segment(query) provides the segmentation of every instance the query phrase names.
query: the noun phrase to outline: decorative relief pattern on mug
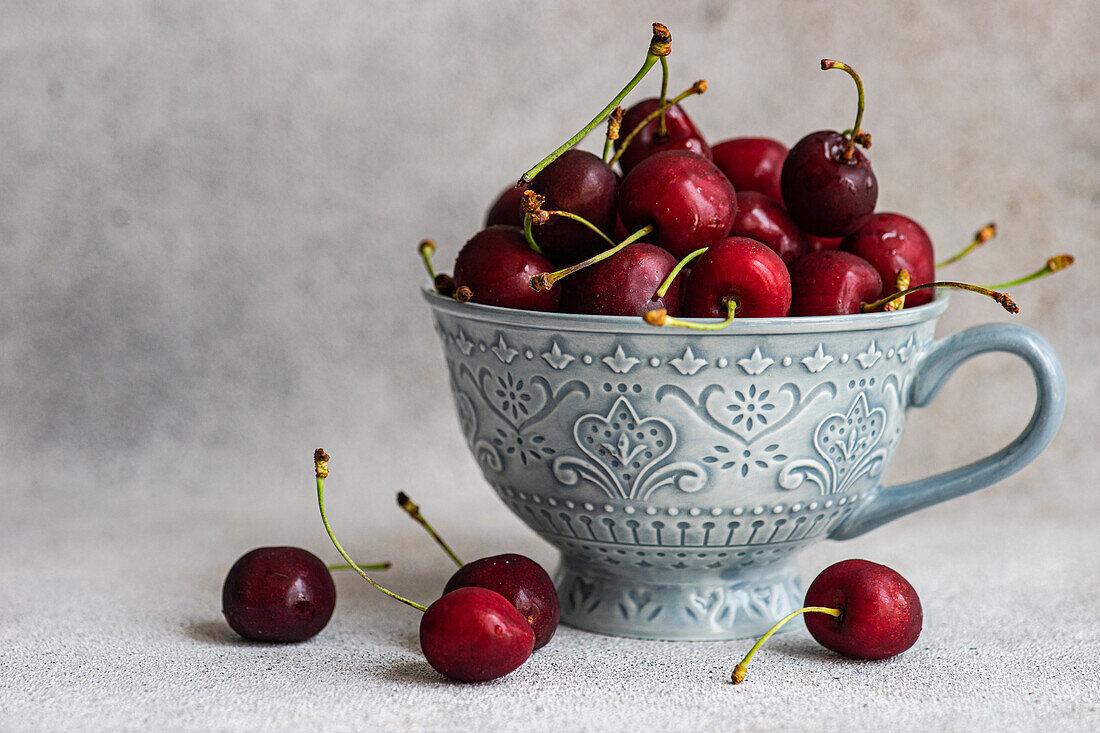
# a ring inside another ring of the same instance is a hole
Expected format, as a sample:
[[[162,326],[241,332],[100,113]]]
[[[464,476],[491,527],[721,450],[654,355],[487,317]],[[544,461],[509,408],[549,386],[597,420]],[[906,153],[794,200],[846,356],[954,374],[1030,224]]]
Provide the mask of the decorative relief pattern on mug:
[[[553,461],[553,474],[565,485],[572,486],[586,480],[598,487],[611,498],[643,500],[658,489],[673,486],[683,492],[698,492],[706,483],[706,473],[697,465],[685,462],[660,465],[672,452],[677,442],[676,432],[668,421],[654,416],[642,419],[626,397],[618,397],[607,415],[591,414],[582,415],[575,423],[573,431],[575,442],[588,459],[562,455]]]

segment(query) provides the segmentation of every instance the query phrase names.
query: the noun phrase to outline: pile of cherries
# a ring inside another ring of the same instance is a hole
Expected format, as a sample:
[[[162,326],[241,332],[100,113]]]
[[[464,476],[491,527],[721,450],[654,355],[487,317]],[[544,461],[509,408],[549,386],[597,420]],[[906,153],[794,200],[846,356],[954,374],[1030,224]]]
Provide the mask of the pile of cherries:
[[[831,316],[922,305],[932,300],[933,287],[961,287],[991,296],[1012,313],[1018,310],[1006,294],[973,285],[934,282],[936,264],[932,240],[920,224],[900,213],[875,212],[879,187],[870,163],[860,148],[870,146],[870,135],[860,128],[865,98],[860,77],[848,64],[823,59],[822,69],[842,69],[855,81],[858,93],[857,121],[849,131],[812,131],[789,149],[774,139],[744,136],[710,145],[678,102],[707,88],[701,80],[676,98],[666,98],[671,37],[662,25],[654,23],[654,36],[640,73],[588,125],[503,192],[488,212],[484,227],[460,249],[451,275],[436,274],[430,260],[434,245],[427,239],[420,247],[438,291],[462,301],[527,310],[645,317],[649,323],[711,330],[726,326],[735,317]],[[662,97],[645,99],[624,111],[618,104],[659,59],[663,70]],[[609,120],[603,157],[572,147],[602,120]],[[1043,272],[1067,266],[1073,259],[1065,255],[1050,259]],[[971,249],[994,235],[992,224],[980,230]],[[719,323],[678,320],[677,316],[725,319]]]

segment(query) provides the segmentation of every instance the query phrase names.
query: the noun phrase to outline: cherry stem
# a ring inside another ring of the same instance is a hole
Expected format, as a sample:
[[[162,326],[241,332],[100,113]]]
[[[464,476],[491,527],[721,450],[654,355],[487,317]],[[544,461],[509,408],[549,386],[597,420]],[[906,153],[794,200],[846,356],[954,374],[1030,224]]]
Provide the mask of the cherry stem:
[[[858,101],[857,114],[849,140],[848,146],[844,154],[844,159],[849,160],[853,157],[856,138],[861,133],[860,126],[864,112],[865,100],[864,89],[860,78],[853,68],[844,63],[829,59],[821,59],[821,70],[836,69],[843,70],[851,76],[855,82],[858,94]]]
[[[689,254],[678,263],[670,272],[655,293],[657,297],[662,298],[665,296],[672,283],[686,265],[706,252],[708,248],[700,248]]]
[[[653,23],[653,33],[646,57],[638,72],[605,108],[598,113],[587,125],[523,175],[520,179],[520,183],[529,183],[548,165],[586,136],[591,130],[610,114],[646,75],[658,60],[671,52],[671,35],[666,27],[659,23]]]
[[[987,242],[996,236],[996,224],[991,222],[975,233],[974,237],[970,244],[952,256],[935,264],[936,269],[949,265],[962,259]]]
[[[609,156],[614,141],[618,139],[620,135],[621,125],[625,112],[621,106],[617,106],[608,119],[608,128],[601,158],[605,164],[608,163]]]
[[[661,112],[659,118],[657,129],[657,137],[662,138],[667,137],[666,114],[667,110],[665,106],[667,98],[667,93],[669,77],[669,71],[667,57],[661,57],[660,61],[662,68],[662,80],[660,98],[660,102]]]
[[[613,246],[609,249],[581,262],[554,272],[537,274],[530,279],[530,286],[537,291],[543,291],[551,289],[557,281],[608,258],[655,230],[655,225],[650,224],[635,232],[618,244],[603,235]],[[547,212],[562,215],[568,212]]]
[[[909,288],[911,281],[911,273],[906,269],[902,268],[898,272],[895,283],[895,292],[900,292]],[[891,301],[883,306],[883,311],[894,311],[904,309],[905,296],[901,297]]]
[[[618,161],[634,139],[649,123],[661,116],[670,108],[692,95],[705,93],[708,87],[706,80],[699,80],[689,88],[685,90],[671,100],[663,103],[649,114],[626,136],[618,149],[607,164],[612,165]]]
[[[392,567],[392,563],[388,561],[384,562],[371,564],[362,564],[358,566],[364,569],[377,570],[386,570]],[[354,569],[352,565],[348,564],[327,565],[328,570],[333,571],[350,570]]]
[[[397,504],[415,521],[421,525],[444,551],[459,567],[463,567],[464,564],[442,538],[438,534],[434,529],[423,517],[420,512],[418,505],[413,502],[404,492],[397,492]]]
[[[564,217],[580,223],[601,237],[606,242],[613,247],[617,245],[608,235],[596,226],[581,216],[566,211],[556,210],[544,210],[549,215],[554,215]]]
[[[643,316],[644,320],[651,325],[658,326],[675,326],[693,330],[708,331],[715,331],[723,329],[730,325],[735,319],[735,312],[738,304],[735,298],[727,295],[722,302],[727,309],[727,317],[718,323],[701,323],[683,320],[667,315],[667,309],[655,309],[648,312]]]
[[[987,286],[992,289],[1001,289],[1011,287],[1031,281],[1040,278],[1071,266],[1075,262],[1075,258],[1071,255],[1067,254],[1062,254],[1049,258],[1044,266],[1034,272],[1014,280]]]
[[[319,447],[314,453],[318,504],[322,520],[329,537],[336,549],[350,566],[354,570],[369,583],[385,594],[423,612],[427,610],[427,607],[405,598],[381,586],[367,575],[363,568],[356,564],[344,550],[338,541],[330,525],[325,512],[324,503],[324,482],[328,475],[328,463],[330,456]]]
[[[874,311],[892,301],[902,298],[916,291],[931,288],[954,288],[966,290],[988,296],[997,302],[1009,312],[1014,314],[1019,312],[1019,308],[1007,293],[998,292],[989,288],[965,283],[949,281],[938,281],[908,288],[879,300],[871,303],[865,303],[861,305],[861,312],[867,312]]]
[[[525,213],[523,225],[525,237],[530,248],[535,252],[542,255],[542,250],[534,240],[532,229],[532,214],[528,212]]]
[[[800,614],[811,612],[823,613],[839,618],[842,614],[842,609],[823,607],[804,607],[790,613],[781,619],[764,634],[754,645],[745,656],[735,667],[732,674],[733,685],[742,682],[747,673],[747,667],[754,655],[769,638],[788,622]]]
[[[431,239],[426,239],[421,241],[417,247],[429,275],[433,281],[436,279],[437,275],[432,262],[432,256],[436,248],[435,244]]]

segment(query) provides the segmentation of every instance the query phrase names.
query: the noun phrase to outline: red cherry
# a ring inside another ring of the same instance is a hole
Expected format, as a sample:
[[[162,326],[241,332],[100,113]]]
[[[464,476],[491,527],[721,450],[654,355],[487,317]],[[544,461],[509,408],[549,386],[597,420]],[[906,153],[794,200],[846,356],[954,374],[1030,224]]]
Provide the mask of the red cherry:
[[[542,206],[544,211],[561,210],[580,216],[605,233],[613,232],[616,222],[616,200],[618,189],[618,176],[600,157],[583,150],[572,149],[567,151],[543,169],[530,185],[529,189],[546,198]],[[582,260],[606,248],[606,240],[580,223],[563,217],[550,217],[549,222],[533,228],[533,237],[545,257],[555,263],[567,264]]]
[[[651,244],[636,242],[609,258],[587,268],[561,282],[562,293],[561,308],[563,312],[605,315],[642,315],[651,310],[664,307],[671,316],[680,315],[683,277],[674,279],[664,297],[657,297],[656,291],[677,264],[677,260],[666,250]]]
[[[737,190],[737,213],[729,235],[749,237],[767,245],[777,253],[788,266],[793,260],[809,251],[809,247],[806,236],[794,222],[780,203],[760,192]]]
[[[677,104],[665,111],[666,136],[657,136],[659,120],[654,120],[646,124],[632,140],[618,161],[625,175],[642,160],[656,153],[668,150],[677,150],[693,152],[710,160],[713,152],[685,111]],[[646,117],[661,106],[660,100],[656,98],[641,100],[626,112],[621,125],[621,135],[614,143],[616,151],[620,149],[623,141]]]
[[[842,612],[839,617],[809,612],[804,619],[811,634],[822,646],[847,656],[863,659],[884,659],[902,653],[915,643],[921,631],[923,615],[919,598],[910,583],[892,568],[865,560],[853,559],[837,563],[823,570],[811,584],[806,594],[805,605],[838,608]]]
[[[299,642],[311,638],[323,629],[332,616],[336,600],[336,589],[330,572],[321,560],[306,550],[295,547],[263,547],[252,550],[237,560],[228,573],[222,589],[222,610],[230,627],[246,639],[275,642]]]
[[[522,665],[531,655],[535,637],[530,623],[505,597],[494,591],[479,587],[464,587],[445,594],[429,606],[421,618],[419,633],[421,649],[430,665],[444,676],[462,682],[480,682],[502,677]]]
[[[714,244],[697,260],[686,285],[682,310],[687,317],[709,317],[726,318],[728,309],[725,304],[731,297],[737,302],[736,318],[757,317],[781,317],[787,315],[791,304],[791,283],[786,266],[775,252],[761,243],[747,237],[729,237]]]
[[[932,282],[935,277],[935,258],[933,245],[926,231],[912,219],[896,213],[879,213],[874,215],[866,225],[857,232],[844,239],[840,248],[866,260],[877,270],[882,280],[881,298],[893,293],[898,273],[902,268],[910,272],[910,285],[914,287]],[[932,301],[933,291],[929,289],[911,293],[906,300],[906,307],[914,307]]]
[[[842,237],[857,231],[869,221],[877,201],[878,189],[877,180],[866,157],[857,148],[848,159],[845,154],[850,142],[837,131],[820,131],[809,134],[797,143],[788,154],[782,170],[781,185],[783,200],[791,216],[807,233],[823,237]]]
[[[755,191],[763,194],[778,202],[782,202],[780,181],[783,164],[789,150],[781,143],[771,138],[746,137],[727,140],[712,147],[713,162],[729,179],[739,193],[746,191]]]
[[[839,248],[844,238],[827,238],[806,234],[810,250],[815,252],[820,251],[835,250]]]
[[[494,591],[509,601],[531,626],[534,636],[534,650],[546,645],[554,635],[560,619],[560,606],[556,590],[550,577],[542,567],[528,557],[517,554],[502,554],[480,559],[466,564],[456,571],[444,588],[444,595],[463,587],[479,587]]]
[[[525,184],[518,186],[512,185],[503,190],[487,212],[485,220],[485,226],[504,225],[514,226],[522,228],[524,219],[524,213],[521,208],[521,204],[523,193],[529,187]]]
[[[735,189],[717,167],[704,157],[685,151],[668,151],[655,154],[641,161],[623,180],[619,195],[619,213],[628,230],[635,231],[649,224],[657,225],[656,232],[652,236],[655,242],[679,259],[699,248],[707,246],[725,237],[731,228],[737,209]]]
[[[878,299],[882,290],[882,280],[875,268],[861,258],[846,252],[828,251],[812,252],[796,259],[789,267],[793,295],[790,311],[790,316],[817,316],[855,314],[861,312],[861,305]]]
[[[552,263],[529,247],[522,230],[511,226],[497,225],[485,229],[475,235],[460,250],[454,266],[454,282],[456,288],[465,286],[471,289],[473,302],[503,307],[540,311],[557,311],[560,293],[557,289],[540,292],[530,288],[530,277],[552,269]]]

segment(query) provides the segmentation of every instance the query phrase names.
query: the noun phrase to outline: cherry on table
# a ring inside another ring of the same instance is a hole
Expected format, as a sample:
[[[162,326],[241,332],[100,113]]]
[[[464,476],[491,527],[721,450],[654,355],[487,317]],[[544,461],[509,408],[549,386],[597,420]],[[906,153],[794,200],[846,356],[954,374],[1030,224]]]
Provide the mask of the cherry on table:
[[[860,313],[862,305],[879,299],[883,290],[882,280],[877,270],[864,259],[848,252],[826,250],[806,254],[793,261],[789,267],[792,291],[790,316],[810,316],[843,315]]]
[[[332,615],[336,600],[336,589],[330,572],[325,563],[308,551],[297,547],[279,546],[255,548],[239,558],[227,574],[222,591],[222,609],[229,626],[245,639],[275,642],[300,642],[312,637],[325,627]]]
[[[778,254],[785,264],[790,265],[792,261],[809,251],[809,245],[806,236],[785,210],[781,203],[760,192],[737,190],[737,212],[729,235],[748,237],[767,245]]]
[[[593,265],[562,281],[561,308],[563,312],[586,314],[640,316],[651,310],[662,308],[672,315],[680,315],[683,278],[675,278],[663,297],[656,294],[658,289],[677,264],[677,260],[665,249],[643,242],[635,242],[611,257]]]
[[[841,249],[863,258],[877,270],[882,280],[882,298],[891,294],[899,272],[904,269],[910,273],[910,285],[914,287],[932,282],[935,277],[935,258],[933,244],[926,231],[915,221],[899,213],[884,212],[874,214],[860,230],[845,238],[841,245]],[[933,290],[922,290],[907,296],[906,307],[913,307],[930,302],[933,296]]]
[[[600,157],[583,150],[573,149],[567,151],[543,169],[531,183],[528,188],[544,198],[543,209],[564,211],[580,216],[605,233],[611,233],[616,225],[616,202],[619,182],[617,174]],[[545,257],[555,263],[571,263],[591,256],[606,246],[606,240],[579,222],[562,217],[552,217],[549,221],[533,230],[533,237]]]
[[[551,262],[530,248],[522,230],[511,226],[495,225],[478,232],[460,250],[455,263],[453,276],[455,288],[468,287],[472,293],[472,302],[510,308],[540,311],[557,311],[561,292],[554,290],[539,292],[530,287],[530,278],[553,268]]]
[[[508,553],[484,558],[465,564],[454,573],[444,588],[444,596],[460,588],[473,587],[485,588],[501,595],[514,607],[530,626],[534,635],[533,649],[539,649],[548,643],[556,631],[560,618],[560,605],[556,590],[548,573],[532,559],[520,554]]]
[[[783,201],[780,182],[783,165],[788,153],[787,147],[774,139],[762,137],[741,137],[723,141],[712,147],[712,161],[727,177],[739,193],[746,191],[755,191],[763,194],[780,203]]]
[[[658,119],[646,123],[631,140],[619,158],[619,163],[625,175],[642,160],[656,153],[668,150],[690,151],[709,159],[713,156],[711,149],[691,119],[678,103],[668,108],[665,113],[666,135],[658,135]],[[650,98],[641,101],[631,107],[626,113],[621,124],[622,135],[615,141],[615,149],[619,150],[627,136],[641,124],[646,117],[662,106],[658,98]]]

